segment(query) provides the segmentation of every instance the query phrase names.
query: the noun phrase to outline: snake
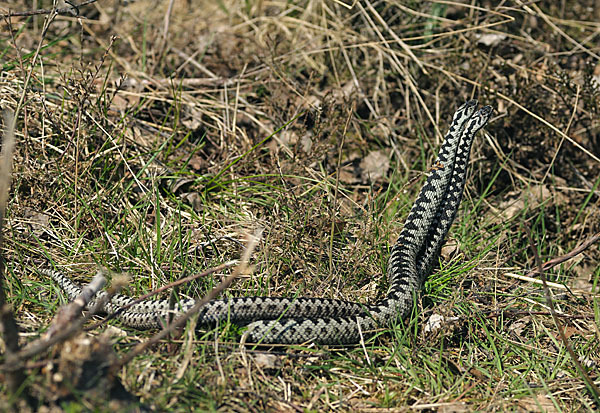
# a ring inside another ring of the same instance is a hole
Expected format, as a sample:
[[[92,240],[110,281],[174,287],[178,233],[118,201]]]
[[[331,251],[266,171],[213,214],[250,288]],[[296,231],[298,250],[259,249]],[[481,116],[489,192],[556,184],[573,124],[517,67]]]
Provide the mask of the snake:
[[[326,345],[353,345],[382,328],[389,328],[409,315],[414,305],[416,295],[438,261],[445,238],[456,216],[464,191],[471,149],[476,133],[486,125],[493,113],[491,105],[478,109],[478,101],[473,99],[460,106],[455,112],[438,154],[413,205],[397,240],[391,249],[387,268],[388,290],[383,298],[371,305],[329,298],[252,296],[214,299],[200,308],[196,325],[213,325],[226,321],[244,326],[246,342],[265,344],[299,344],[311,342]],[[189,311],[195,304],[195,299],[182,300],[173,305],[167,299],[151,300],[135,303],[132,297],[116,294],[104,304],[103,311],[115,315],[124,325],[139,329],[162,328],[169,314],[177,316]],[[81,288],[60,271],[44,269],[39,271],[54,279],[71,301],[81,293]],[[99,292],[97,300],[107,293]]]

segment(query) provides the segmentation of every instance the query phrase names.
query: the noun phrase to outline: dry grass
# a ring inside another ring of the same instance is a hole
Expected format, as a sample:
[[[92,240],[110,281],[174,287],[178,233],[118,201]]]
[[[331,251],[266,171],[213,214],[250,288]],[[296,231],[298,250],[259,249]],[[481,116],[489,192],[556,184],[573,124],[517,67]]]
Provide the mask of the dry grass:
[[[18,111],[15,168],[6,226],[7,292],[26,344],[41,334],[62,301],[59,288],[35,269],[54,265],[80,281],[89,280],[98,266],[132,275],[128,293],[137,296],[179,278],[240,257],[245,236],[262,226],[264,236],[253,258],[253,271],[226,291],[232,295],[309,295],[371,302],[384,294],[386,258],[456,107],[472,96],[496,108],[496,116],[476,141],[465,198],[438,271],[428,280],[412,319],[354,348],[293,347],[268,350],[239,347],[235,325],[204,333],[189,329],[139,356],[117,373],[126,389],[157,410],[313,411],[458,410],[583,411],[599,407],[559,336],[539,282],[521,277],[536,267],[525,233],[530,228],[543,262],[565,254],[600,229],[600,58],[600,8],[593,1],[489,2],[477,7],[453,2],[246,1],[197,2],[175,1],[169,15],[169,2],[102,0],[80,9],[81,17],[10,17],[12,36],[5,19],[2,29],[0,104]],[[600,355],[599,247],[593,247],[549,271],[554,302],[572,348],[597,384]],[[65,356],[59,349],[27,362],[28,387],[41,404],[57,402],[70,411],[115,408],[55,375]],[[123,355],[154,332],[124,329],[115,321],[109,342],[117,355]],[[180,288],[179,293],[200,297],[227,275],[223,273]],[[426,333],[422,327],[433,313],[458,318],[438,333]],[[0,10],[28,11],[29,2],[0,3]],[[1,406],[14,402],[3,395]]]

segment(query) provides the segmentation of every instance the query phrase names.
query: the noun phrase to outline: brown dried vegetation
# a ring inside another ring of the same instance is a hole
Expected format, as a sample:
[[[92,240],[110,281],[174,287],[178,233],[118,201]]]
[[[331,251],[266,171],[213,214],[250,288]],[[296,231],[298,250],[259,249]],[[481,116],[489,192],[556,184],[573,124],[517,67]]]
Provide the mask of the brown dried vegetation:
[[[14,174],[5,229],[6,289],[24,344],[39,336],[61,304],[59,289],[35,269],[54,265],[83,283],[101,266],[133,276],[127,293],[138,296],[174,280],[239,257],[246,234],[261,226],[265,231],[252,261],[253,269],[225,292],[234,295],[304,295],[372,301],[384,294],[386,257],[438,148],[454,108],[473,97],[496,108],[496,116],[475,142],[466,194],[438,272],[428,281],[412,319],[354,348],[283,347],[269,351],[238,347],[236,326],[226,326],[204,334],[189,328],[127,364],[100,386],[128,393],[120,400],[135,411],[135,397],[156,410],[291,411],[421,409],[453,411],[554,410],[583,411],[599,406],[564,348],[538,280],[522,277],[537,266],[525,233],[530,228],[543,262],[571,252],[577,244],[600,231],[600,43],[600,9],[594,1],[482,2],[477,6],[458,2],[286,1],[163,2],[106,0],[80,7],[80,16],[7,16],[1,26],[0,106],[18,110]],[[599,250],[594,246],[547,272],[553,298],[570,344],[593,380],[597,382],[600,359]],[[85,368],[100,372],[98,351],[105,351],[107,337],[93,338],[90,351],[65,363],[68,348],[86,348],[78,338],[26,362],[27,387],[39,405],[114,411],[115,393],[91,391],[80,385]],[[124,328],[110,338],[117,356],[153,334]],[[178,293],[202,297],[225,273],[184,286]],[[448,324],[440,331],[428,334],[423,327],[432,314],[443,314]],[[0,2],[0,13],[29,10],[30,2]],[[71,376],[58,370],[64,366],[78,374],[73,383],[55,381]],[[15,402],[2,395],[1,407]],[[118,357],[106,351],[111,364]]]

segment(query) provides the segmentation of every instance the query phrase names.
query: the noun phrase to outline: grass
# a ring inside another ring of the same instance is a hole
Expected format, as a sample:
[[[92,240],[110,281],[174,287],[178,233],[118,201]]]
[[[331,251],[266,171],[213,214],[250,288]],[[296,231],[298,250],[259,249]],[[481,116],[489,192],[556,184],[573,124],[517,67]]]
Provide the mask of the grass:
[[[594,411],[599,404],[560,338],[541,284],[522,277],[537,266],[526,235],[529,229],[542,262],[570,253],[576,245],[599,231],[598,90],[598,8],[581,2],[504,3],[495,9],[437,2],[261,2],[177,3],[168,18],[168,37],[164,40],[166,5],[149,8],[144,0],[118,6],[101,1],[79,9],[84,20],[59,15],[42,33],[44,17],[11,17],[14,42],[4,24],[0,47],[2,105],[19,109],[14,173],[5,233],[7,267],[5,289],[19,325],[22,346],[41,336],[64,301],[58,287],[35,269],[54,265],[79,282],[88,282],[99,266],[132,277],[125,293],[136,297],[176,280],[240,257],[247,235],[262,226],[264,235],[251,260],[252,267],[224,295],[314,296],[373,302],[385,293],[387,257],[437,151],[454,109],[472,96],[496,108],[496,116],[476,139],[465,196],[439,264],[417,298],[412,316],[355,347],[279,346],[269,349],[239,346],[239,327],[229,324],[197,332],[190,323],[181,333],[148,349],[118,371],[117,379],[144,404],[159,411],[326,411],[438,410],[443,411]],[[111,322],[26,361],[27,388],[40,405],[56,403],[66,411],[113,410],[136,405],[105,394],[111,382],[84,389],[80,366],[124,355],[154,334]],[[565,286],[552,288],[552,298],[569,343],[590,377],[598,383],[600,309],[597,290],[600,278],[598,247],[594,246],[546,272],[547,280]],[[224,271],[182,286],[162,298],[202,297],[229,273]],[[378,151],[390,164],[376,163],[381,178],[365,179],[366,159]],[[444,316],[443,328],[430,333],[424,328],[432,315]],[[1,408],[24,407],[22,401],[9,398],[2,385]],[[17,2],[11,10],[28,10],[26,2]]]

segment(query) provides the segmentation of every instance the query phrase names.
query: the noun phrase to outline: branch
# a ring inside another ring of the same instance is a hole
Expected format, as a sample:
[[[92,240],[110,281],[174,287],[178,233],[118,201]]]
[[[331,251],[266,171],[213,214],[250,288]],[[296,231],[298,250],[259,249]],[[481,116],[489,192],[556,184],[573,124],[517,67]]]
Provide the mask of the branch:
[[[107,316],[102,320],[84,329],[88,331],[95,329],[103,325],[108,321],[118,317],[123,312],[131,307],[144,301],[151,297],[160,293],[161,292],[179,285],[189,282],[198,278],[207,276],[211,274],[233,266],[238,262],[236,260],[227,262],[194,275],[172,282],[141,296],[130,303],[121,307],[115,312]]]
[[[11,11],[7,14],[0,15],[0,17],[4,18],[13,17],[25,17],[29,16],[50,14],[54,13],[59,14],[69,14],[73,15],[77,17],[80,13],[79,8],[86,5],[91,4],[96,2],[98,0],[86,0],[81,3],[77,4],[72,3],[67,0],[64,1],[71,7],[60,8],[44,9],[33,10],[21,12],[11,12]]]
[[[117,371],[123,366],[130,362],[133,358],[140,354],[150,346],[156,343],[176,330],[181,327],[206,304],[215,298],[223,291],[241,274],[247,270],[248,262],[262,234],[262,229],[258,229],[249,240],[240,262],[232,274],[208,293],[203,299],[197,300],[194,306],[188,311],[176,319],[168,326],[152,337],[148,341],[139,344],[111,367],[113,372]]]
[[[533,241],[529,228],[525,226],[526,233],[535,261],[537,268],[537,272],[541,278],[546,302],[558,331],[561,340],[568,352],[572,361],[583,378],[585,383],[596,401],[596,403],[600,403],[600,390],[584,369],[575,353],[569,343],[560,320],[556,312],[541,260],[538,253],[537,248]]]
[[[53,320],[45,335],[44,339],[48,340],[59,332],[68,329],[69,325],[81,317],[82,311],[92,299],[103,287],[106,283],[106,279],[99,270],[89,284],[83,287],[79,296],[70,303],[60,308]]]
[[[5,344],[5,366],[11,366],[17,359],[17,354],[19,350],[18,337],[18,327],[11,308],[7,302],[4,290],[6,267],[4,253],[4,220],[6,213],[9,187],[11,182],[12,162],[12,158],[15,145],[15,118],[13,113],[8,109],[4,111],[4,137],[2,145],[2,151],[0,155],[0,332],[2,332]],[[22,386],[25,379],[24,373],[22,369],[15,368],[7,370],[7,383],[10,393],[17,394]],[[25,398],[29,399],[27,389],[23,390]]]
[[[568,253],[558,257],[552,259],[548,261],[542,265],[542,270],[547,271],[557,265],[574,257],[582,252],[594,243],[600,238],[600,233],[596,233],[596,234],[590,237],[578,246]],[[525,277],[531,277],[534,275],[538,274],[540,270],[536,268],[536,269],[529,272]]]
[[[21,362],[44,351],[54,345],[67,339],[82,330],[82,326],[94,316],[103,311],[104,306],[112,297],[120,287],[111,286],[103,297],[97,301],[93,307],[84,317],[80,317],[69,325],[63,330],[49,337],[44,337],[29,344],[22,350],[18,354],[18,361]]]

